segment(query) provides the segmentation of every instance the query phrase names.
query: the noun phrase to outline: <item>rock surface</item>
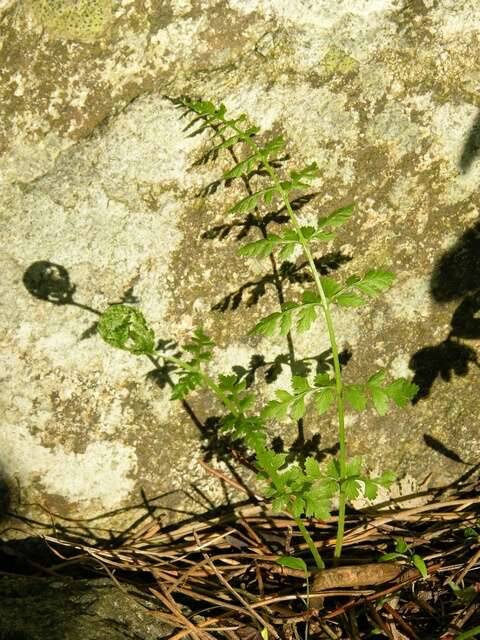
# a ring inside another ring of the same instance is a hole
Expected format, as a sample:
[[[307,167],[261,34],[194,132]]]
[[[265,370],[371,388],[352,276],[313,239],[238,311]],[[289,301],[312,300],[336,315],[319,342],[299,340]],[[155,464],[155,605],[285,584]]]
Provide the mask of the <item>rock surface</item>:
[[[285,341],[245,337],[255,320],[279,306],[269,261],[249,262],[234,254],[242,239],[255,240],[257,231],[224,214],[243,191],[239,183],[198,198],[197,193],[230,165],[227,155],[208,165],[195,165],[207,140],[202,136],[188,137],[184,118],[168,98],[186,94],[224,102],[233,113],[244,112],[267,133],[283,133],[294,167],[316,160],[321,168],[313,199],[300,210],[305,221],[355,199],[358,216],[325,252],[341,251],[342,275],[384,265],[398,273],[397,284],[388,295],[367,307],[335,314],[340,343],[353,354],[345,368],[346,380],[361,380],[383,366],[394,375],[413,375],[422,388],[418,403],[380,419],[371,412],[347,416],[351,453],[365,455],[372,470],[389,466],[413,481],[449,482],[479,460],[479,373],[476,350],[480,327],[475,315],[480,307],[479,149],[480,21],[476,0],[341,0],[170,0],[158,3],[145,0],[34,0],[30,2],[0,1],[0,218],[2,283],[0,472],[5,504],[22,516],[45,520],[45,510],[59,517],[88,518],[111,512],[101,525],[121,526],[146,496],[170,518],[185,510],[199,511],[224,499],[224,488],[197,462],[219,447],[210,423],[200,430],[182,406],[168,401],[169,392],[149,376],[152,363],[110,348],[95,335],[94,324],[100,311],[120,300],[138,302],[159,338],[184,342],[199,323],[218,342],[214,371],[255,368],[255,379],[265,399],[289,382]],[[306,437],[322,449],[336,445],[334,414],[319,418],[312,412],[306,417]],[[294,339],[297,358],[321,354],[328,346],[321,327]],[[294,264],[281,268],[285,298],[294,298],[302,288]],[[200,424],[220,411],[203,393],[190,400]],[[288,447],[296,435],[287,424],[275,428]],[[267,371],[277,380],[265,384]]]
[[[147,613],[146,609],[134,602],[132,597],[125,595],[107,579],[38,578],[19,576],[1,576],[0,581],[0,639],[5,640],[102,640],[106,638],[110,640],[157,640],[171,635],[173,629]]]

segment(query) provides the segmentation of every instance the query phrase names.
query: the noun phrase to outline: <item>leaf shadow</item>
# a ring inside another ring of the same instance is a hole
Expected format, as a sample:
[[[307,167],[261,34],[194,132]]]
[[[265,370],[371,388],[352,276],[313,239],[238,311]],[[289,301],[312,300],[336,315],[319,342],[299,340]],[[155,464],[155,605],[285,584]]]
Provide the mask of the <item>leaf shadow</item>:
[[[478,156],[480,152],[480,110],[479,110],[472,124],[464,144],[460,158],[459,167],[462,173],[466,174],[475,160]]]
[[[304,261],[297,263],[289,261],[283,261],[280,265],[277,273],[268,272],[259,279],[245,282],[237,289],[227,294],[219,301],[212,306],[212,310],[223,312],[237,310],[244,301],[246,307],[251,307],[257,304],[266,293],[271,285],[275,290],[279,285],[283,287],[286,283],[293,284],[303,284],[313,282],[313,278],[309,272],[308,263]],[[351,257],[338,251],[314,259],[317,272],[322,275],[326,275],[336,270],[342,265],[350,261]]]
[[[31,295],[40,300],[49,302],[56,305],[76,305],[73,296],[77,287],[71,283],[69,273],[66,268],[59,264],[53,263],[49,261],[43,260],[32,263],[24,272],[22,280],[25,287]]]
[[[449,383],[454,375],[464,378],[469,372],[470,364],[479,365],[476,352],[470,347],[448,338],[436,345],[424,347],[415,353],[410,360],[409,367],[414,373],[413,382],[420,388],[411,403],[416,405],[420,400],[428,397],[437,378]]]
[[[272,441],[272,447],[275,453],[287,453],[286,463],[291,463],[297,460],[302,466],[308,457],[313,457],[321,463],[329,457],[335,456],[339,450],[339,443],[337,442],[331,446],[321,448],[321,435],[316,433],[302,441],[297,438],[291,445],[287,447],[283,438],[279,436],[275,437]]]
[[[462,459],[457,453],[445,445],[439,440],[429,434],[425,433],[423,437],[425,444],[430,448],[444,456],[452,461],[464,464],[469,464]]]
[[[212,195],[216,193],[220,186],[223,186],[228,189],[233,183],[233,179],[228,179],[220,178],[209,183],[204,187],[203,187],[196,193],[196,197],[204,197]],[[256,177],[268,177],[269,174],[265,171],[256,169],[258,170],[253,170],[243,177],[249,181]],[[272,168],[279,169],[283,164],[287,162],[290,156],[286,155],[270,163]],[[208,159],[204,162],[198,161],[194,162],[192,166],[196,166],[205,164],[210,160]]]
[[[312,373],[316,374],[325,373],[333,368],[333,360],[331,348],[330,348],[318,354],[302,358],[297,358],[293,364],[291,365],[288,353],[282,353],[276,356],[273,360],[267,361],[263,355],[259,354],[255,354],[251,357],[250,362],[248,367],[237,365],[232,366],[232,371],[236,374],[239,381],[245,381],[248,389],[259,379],[269,384],[274,383],[282,373],[284,367],[288,368],[293,375],[305,377]],[[345,366],[352,357],[352,352],[345,348],[339,355],[341,365]]]
[[[242,240],[249,236],[250,231],[255,229],[259,230],[262,235],[266,235],[268,226],[273,223],[280,225],[285,224],[289,222],[289,216],[285,206],[277,210],[256,215],[250,212],[246,215],[244,219],[234,219],[232,222],[214,226],[202,233],[201,238],[207,240],[218,239],[222,240],[228,237],[233,230],[238,228],[239,232],[235,237],[236,240]],[[318,193],[312,193],[296,197],[291,203],[292,209],[297,212],[304,206],[317,197]]]
[[[414,373],[413,381],[420,389],[411,403],[415,404],[429,395],[437,378],[449,383],[454,375],[464,377],[469,373],[471,366],[480,367],[477,351],[464,340],[480,340],[480,319],[478,315],[480,311],[480,222],[476,222],[471,228],[467,229],[452,247],[442,255],[435,266],[430,283],[430,295],[436,303],[442,304],[460,300],[450,319],[450,329],[446,338],[436,345],[427,346],[417,351],[410,359],[409,366]]]

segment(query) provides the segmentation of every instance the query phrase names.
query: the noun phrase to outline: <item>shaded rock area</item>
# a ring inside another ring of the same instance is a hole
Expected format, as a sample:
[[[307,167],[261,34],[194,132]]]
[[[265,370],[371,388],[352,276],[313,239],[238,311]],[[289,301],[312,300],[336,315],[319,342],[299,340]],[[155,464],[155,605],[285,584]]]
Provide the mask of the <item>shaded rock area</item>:
[[[480,294],[479,161],[480,16],[476,0],[315,0],[115,0],[0,1],[0,116],[1,356],[0,503],[5,516],[15,513],[24,520],[4,518],[5,535],[21,535],[26,526],[63,518],[82,519],[92,526],[122,528],[143,509],[155,509],[165,521],[233,499],[232,492],[205,471],[199,461],[206,460],[225,472],[232,463],[215,429],[220,409],[205,393],[195,394],[186,405],[169,402],[168,378],[152,373],[153,363],[107,347],[95,333],[97,317],[109,304],[122,301],[140,306],[163,344],[182,343],[199,324],[218,342],[212,372],[245,374],[266,401],[291,383],[286,340],[245,337],[249,328],[263,315],[277,309],[280,296],[294,300],[308,281],[300,255],[279,265],[275,275],[268,261],[249,262],[235,254],[242,241],[259,238],[257,224],[224,214],[244,191],[239,181],[201,192],[233,162],[227,154],[206,165],[197,163],[207,142],[206,135],[192,136],[171,98],[185,94],[225,103],[234,115],[243,112],[267,134],[282,134],[288,143],[287,170],[317,160],[321,170],[311,198],[298,211],[306,223],[353,199],[359,208],[355,219],[318,258],[320,271],[342,277],[382,265],[397,272],[397,283],[388,295],[363,309],[338,312],[335,317],[348,382],[364,379],[383,366],[393,375],[412,376],[421,389],[412,406],[380,418],[371,412],[347,416],[351,454],[364,454],[371,469],[394,468],[403,479],[396,491],[407,492],[423,480],[440,485],[466,472],[478,461],[480,408],[478,351]],[[309,410],[300,443],[295,425],[272,425],[278,448],[289,448],[296,439],[302,452],[325,456],[336,447],[335,415],[317,416]],[[328,342],[321,326],[293,339],[297,371],[312,374],[328,362]],[[267,221],[269,232],[280,228],[282,211]]]
[[[0,639],[5,640],[78,640],[158,640],[171,634],[172,628],[150,615],[140,603],[136,603],[131,595],[125,595],[107,579],[76,579],[64,577],[52,578],[38,578],[30,576],[0,576]]]

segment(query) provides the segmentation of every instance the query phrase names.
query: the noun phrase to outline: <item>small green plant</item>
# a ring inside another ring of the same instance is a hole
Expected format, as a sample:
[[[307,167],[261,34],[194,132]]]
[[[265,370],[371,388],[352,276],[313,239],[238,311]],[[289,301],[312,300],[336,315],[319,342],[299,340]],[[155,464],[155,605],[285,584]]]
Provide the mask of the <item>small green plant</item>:
[[[476,525],[477,529],[473,527],[466,527],[463,532],[465,538],[470,539],[477,539],[480,535],[479,531],[478,530],[478,521]]]
[[[472,638],[478,638],[480,635],[480,626],[477,626],[461,633],[456,636],[455,640],[468,640]]]
[[[265,233],[262,238],[244,245],[238,252],[240,256],[262,259],[277,253],[280,260],[290,258],[298,246],[303,252],[315,286],[311,289],[305,289],[299,299],[283,302],[278,310],[259,320],[249,334],[271,337],[275,332],[291,338],[291,331],[306,332],[317,320],[325,323],[332,353],[333,371],[316,375],[312,381],[305,376],[292,375],[292,389],[277,390],[275,398],[258,410],[258,400],[247,388],[247,382],[235,375],[220,375],[216,380],[208,374],[204,365],[212,358],[213,343],[200,328],[196,330],[190,342],[183,347],[188,357],[173,356],[155,350],[153,334],[138,310],[124,305],[114,305],[104,313],[99,323],[99,334],[110,344],[137,354],[160,358],[177,366],[178,376],[172,395],[172,399],[183,399],[188,393],[201,386],[209,388],[223,404],[227,412],[221,422],[221,430],[242,441],[254,452],[259,475],[266,483],[265,496],[271,499],[274,510],[288,512],[294,519],[310,550],[318,568],[324,568],[324,563],[306,527],[306,520],[313,518],[324,519],[329,518],[334,498],[338,500],[338,526],[334,556],[338,560],[342,553],[346,503],[363,495],[374,500],[380,487],[389,487],[395,475],[388,471],[373,479],[363,471],[361,457],[348,459],[345,422],[346,403],[354,411],[362,412],[371,404],[380,416],[386,413],[390,401],[403,408],[415,395],[418,387],[403,378],[387,383],[385,370],[375,371],[365,382],[345,384],[342,370],[332,314],[332,307],[348,308],[359,307],[388,289],[394,280],[394,274],[383,269],[372,269],[361,275],[352,275],[343,282],[318,273],[313,253],[318,244],[334,239],[336,229],[347,223],[354,211],[354,205],[343,207],[318,220],[316,226],[302,226],[291,203],[292,195],[308,189],[319,171],[316,162],[282,176],[279,172],[278,154],[285,148],[284,139],[276,137],[261,144],[258,140],[259,127],[246,125],[246,115],[229,118],[224,104],[218,108],[209,102],[183,100],[182,105],[195,114],[196,132],[211,130],[213,144],[205,156],[216,157],[221,150],[243,149],[247,154],[221,177],[227,182],[241,177],[248,185],[250,178],[261,182],[258,187],[231,207],[229,214],[259,214],[260,209],[280,204],[288,214],[289,226],[279,233]],[[302,461],[287,462],[287,454],[275,452],[269,444],[267,427],[271,422],[289,417],[294,422],[303,418],[309,401],[320,415],[335,405],[337,415],[339,455],[323,466],[312,456]]]
[[[303,572],[306,584],[306,593],[305,606],[307,610],[310,608],[310,591],[309,574],[307,566],[303,559],[295,557],[289,556],[282,556],[277,559],[277,563],[281,566]],[[307,620],[305,631],[305,638],[308,640],[309,635],[308,626],[308,622]]]
[[[310,589],[309,586],[309,575],[307,566],[303,559],[295,557],[289,556],[282,556],[277,559],[277,563],[281,566],[303,572],[305,578],[307,591],[306,607],[308,610],[309,606]]]
[[[460,603],[469,605],[473,600],[475,600],[478,594],[477,590],[474,586],[470,586],[463,588],[459,587],[456,583],[449,579],[447,582],[448,586],[450,587],[456,598]]]
[[[425,562],[421,556],[415,553],[402,536],[395,538],[395,551],[388,553],[382,555],[379,559],[380,562],[385,562],[395,560],[404,560],[410,564],[418,570],[423,578],[428,577],[428,571]]]

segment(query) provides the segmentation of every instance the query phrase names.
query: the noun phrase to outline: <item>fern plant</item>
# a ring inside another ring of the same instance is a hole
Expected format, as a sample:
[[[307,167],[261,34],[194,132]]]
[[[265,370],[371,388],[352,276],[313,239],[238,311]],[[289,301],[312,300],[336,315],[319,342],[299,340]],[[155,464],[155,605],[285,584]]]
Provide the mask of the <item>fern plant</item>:
[[[318,172],[316,162],[282,176],[276,161],[285,144],[281,136],[259,143],[259,127],[248,125],[246,115],[230,118],[224,105],[217,107],[210,102],[182,99],[183,106],[194,114],[198,132],[210,129],[214,144],[207,152],[207,157],[216,157],[221,150],[241,149],[245,155],[222,175],[223,180],[249,179],[253,171],[261,182],[257,190],[249,193],[230,208],[229,214],[247,214],[280,204],[288,212],[289,227],[278,233],[265,233],[262,238],[241,246],[238,253],[246,258],[262,259],[277,253],[280,260],[290,258],[298,246],[302,250],[313,280],[314,289],[305,289],[298,300],[284,301],[279,309],[259,320],[250,331],[251,335],[271,336],[276,332],[288,337],[292,331],[305,332],[316,322],[323,322],[329,339],[333,363],[333,371],[316,375],[312,382],[305,376],[293,376],[291,389],[277,389],[275,398],[256,411],[257,398],[247,387],[246,381],[235,375],[220,375],[217,380],[208,374],[205,365],[212,357],[213,342],[199,327],[184,347],[184,356],[170,355],[156,349],[154,335],[139,310],[127,305],[113,305],[102,315],[98,327],[100,335],[111,345],[135,353],[163,359],[163,363],[173,363],[178,371],[172,399],[184,399],[188,393],[201,386],[209,388],[225,407],[226,412],[221,421],[221,430],[242,441],[254,452],[258,474],[266,483],[265,496],[271,499],[273,511],[289,513],[295,521],[319,569],[325,566],[305,524],[310,518],[325,519],[330,516],[334,499],[338,500],[338,524],[334,557],[337,562],[342,553],[346,503],[362,496],[374,500],[380,487],[389,487],[395,475],[388,471],[377,477],[371,477],[363,471],[361,457],[348,458],[345,422],[346,403],[354,411],[363,412],[371,404],[380,415],[386,414],[390,400],[400,407],[405,407],[417,392],[417,387],[402,377],[387,384],[385,370],[376,371],[365,381],[353,384],[344,382],[332,312],[333,305],[343,308],[359,307],[388,289],[394,281],[394,275],[390,271],[373,269],[360,276],[354,275],[341,282],[329,276],[320,276],[315,263],[314,252],[318,244],[334,239],[336,229],[348,222],[354,211],[354,205],[343,207],[318,220],[316,226],[302,226],[291,203],[292,195],[309,189]],[[310,400],[320,415],[334,405],[337,413],[339,454],[323,466],[313,457],[287,464],[287,454],[275,452],[268,442],[268,424],[290,417],[293,422],[302,419]]]

